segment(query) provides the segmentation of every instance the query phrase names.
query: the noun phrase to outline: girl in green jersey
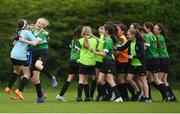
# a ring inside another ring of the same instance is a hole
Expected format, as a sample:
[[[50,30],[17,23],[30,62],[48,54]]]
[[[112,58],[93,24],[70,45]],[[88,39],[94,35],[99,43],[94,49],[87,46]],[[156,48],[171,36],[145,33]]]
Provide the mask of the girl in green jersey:
[[[147,46],[145,55],[146,57],[146,67],[148,72],[149,70],[148,75],[148,77],[152,77],[154,78],[149,78],[149,82],[161,92],[163,99],[165,99],[165,101],[169,101],[170,99],[168,92],[165,85],[163,83],[158,77],[159,67],[159,55],[157,47],[157,40],[155,36],[153,34],[154,25],[150,22],[145,22],[144,25],[143,24],[145,31],[146,29],[147,35],[145,37],[145,42],[147,45],[145,46]]]
[[[158,23],[154,26],[154,33],[157,39],[158,43],[158,49],[160,61],[159,70],[159,78],[165,85],[170,94],[171,100],[172,101],[176,101],[176,98],[169,84],[167,79],[169,66],[170,64],[170,60],[169,55],[167,50],[166,41],[165,43],[165,38],[167,38],[166,31],[163,25],[164,24]]]
[[[81,49],[77,48],[78,40],[81,36],[81,33],[83,26],[78,26],[74,31],[73,40],[72,40],[70,45],[69,47],[71,48],[71,52],[69,66],[68,77],[66,81],[63,85],[63,87],[62,87],[60,92],[59,93],[56,97],[56,99],[64,102],[66,101],[63,96],[64,96],[64,95],[72,81],[74,77],[74,75],[78,75],[79,73],[79,63],[78,65],[77,61],[79,58],[80,54],[80,50]]]
[[[98,82],[101,86],[100,85],[102,93],[104,91],[105,91],[103,87],[105,78],[106,75],[107,81],[110,85],[112,90],[115,94],[115,97],[114,102],[123,102],[122,98],[121,97],[117,86],[116,85],[115,80],[114,82],[115,66],[114,47],[114,43],[115,39],[113,35],[114,31],[113,27],[108,24],[107,23],[104,27],[104,34],[105,40],[103,48],[103,54],[102,52],[98,52],[94,50],[95,53],[99,55],[103,56],[103,60],[102,65],[100,71],[99,77],[98,78]]]

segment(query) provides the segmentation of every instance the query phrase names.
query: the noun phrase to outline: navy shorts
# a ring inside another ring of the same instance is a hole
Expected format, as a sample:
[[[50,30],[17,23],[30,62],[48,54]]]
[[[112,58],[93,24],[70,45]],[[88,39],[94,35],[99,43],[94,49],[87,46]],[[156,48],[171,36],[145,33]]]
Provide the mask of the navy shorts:
[[[79,74],[90,75],[95,75],[95,66],[92,66],[84,65],[80,63],[79,66]]]
[[[170,63],[170,59],[168,58],[162,58],[158,59],[160,60],[159,68],[159,72],[168,73]]]
[[[32,56],[32,62],[31,69],[34,70],[38,70],[35,66],[35,64],[37,60],[41,60],[41,62],[42,60],[44,67],[48,59],[48,49],[39,49],[41,50],[36,50],[34,51],[33,49]]]
[[[96,61],[96,63],[95,68],[100,69],[101,68],[102,62],[100,62]]]
[[[159,58],[147,58],[146,61],[146,65],[147,71],[152,72],[150,73],[155,73],[159,72]]]
[[[100,71],[101,72],[105,74],[115,74],[116,72],[116,64],[114,60],[103,60],[103,62],[101,66]]]
[[[117,74],[124,73],[128,73],[129,67],[129,63],[124,63],[116,62],[116,72]]]
[[[79,73],[79,63],[76,62],[76,60],[70,60],[68,72],[69,74],[73,74],[78,75]]]
[[[21,66],[21,65],[25,66],[29,66],[28,61],[26,60],[19,60],[11,58],[11,62],[13,65],[17,65]]]
[[[129,69],[128,73],[133,74],[137,76],[145,76],[146,74],[146,68],[143,66],[134,66],[130,65],[129,68]]]

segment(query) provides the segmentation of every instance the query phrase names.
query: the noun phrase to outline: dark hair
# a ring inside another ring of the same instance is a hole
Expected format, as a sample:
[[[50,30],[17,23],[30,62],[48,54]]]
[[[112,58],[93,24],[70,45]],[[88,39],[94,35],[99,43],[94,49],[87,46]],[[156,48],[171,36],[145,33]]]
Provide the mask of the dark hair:
[[[124,31],[125,36],[127,33],[127,26],[121,23],[122,24],[117,24],[118,27],[123,31]]]
[[[107,30],[109,35],[110,35],[114,43],[118,42],[117,41],[118,34],[118,30],[117,25],[113,24],[115,23],[110,22],[106,22],[104,26],[105,27],[106,26],[108,27],[104,29]],[[110,32],[112,33],[109,33]]]
[[[20,36],[18,35],[20,34],[18,34],[20,30],[24,29],[28,23],[27,22],[25,19],[21,19],[17,21],[16,30],[16,32],[14,36],[13,37],[14,40],[18,40]]]
[[[161,32],[160,32],[165,38],[169,38],[167,36],[167,31],[162,23],[157,23],[156,26],[157,24]]]
[[[161,35],[162,34],[166,39],[167,37],[167,32],[163,24],[159,23],[155,24],[159,27]],[[156,35],[157,43],[157,47],[161,49],[162,48],[158,37]]]
[[[114,34],[114,30],[112,26],[108,24],[106,25],[104,25],[105,30],[109,32],[108,33],[113,41],[115,44],[116,42],[116,38]]]
[[[140,26],[136,29],[141,33],[142,32],[147,33],[145,29],[141,26]]]
[[[81,25],[77,27],[74,31],[73,35],[73,39],[76,41],[81,37],[81,34],[83,26],[82,27]]]
[[[149,28],[151,32],[153,32],[154,26],[152,22],[146,22],[143,24],[148,30]]]
[[[134,29],[136,29],[140,26],[139,23],[132,23],[131,25],[135,26],[134,27]]]
[[[127,31],[130,32],[132,34],[134,34],[136,39],[139,40],[143,40],[143,39],[140,34],[138,30],[134,30],[130,29]]]

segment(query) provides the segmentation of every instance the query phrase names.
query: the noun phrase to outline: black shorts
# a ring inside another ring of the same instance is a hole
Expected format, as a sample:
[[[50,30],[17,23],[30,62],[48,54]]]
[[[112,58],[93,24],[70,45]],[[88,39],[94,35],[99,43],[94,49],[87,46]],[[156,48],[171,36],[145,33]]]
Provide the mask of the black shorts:
[[[101,68],[102,62],[100,62],[96,61],[96,63],[95,68],[100,69]]]
[[[32,56],[32,63],[31,70],[38,70],[35,66],[35,64],[37,60],[41,60],[43,63],[43,65],[45,65],[48,59],[48,49],[39,49],[41,50],[36,50],[34,51],[33,49]]]
[[[170,63],[170,59],[168,58],[162,58],[158,59],[160,60],[159,68],[159,72],[168,73]]]
[[[17,65],[21,66],[21,65],[25,66],[29,66],[28,61],[26,60],[19,60],[11,58],[11,62],[13,65]]]
[[[145,76],[146,74],[146,68],[143,66],[135,66],[129,65],[129,69],[128,73],[133,74],[137,76]]]
[[[105,74],[115,74],[116,72],[116,64],[114,60],[103,60],[100,70],[100,72],[101,72]]]
[[[79,66],[79,74],[90,75],[95,75],[95,66],[90,66],[84,65],[80,63]]]
[[[116,72],[117,74],[124,73],[128,73],[129,65],[129,63],[124,63],[116,62]]]
[[[159,70],[159,58],[147,58],[146,61],[146,65],[147,71],[151,72],[152,73],[157,73]]]
[[[76,60],[70,60],[69,65],[68,73],[71,74],[73,74],[78,75],[79,73],[79,63],[76,62]]]

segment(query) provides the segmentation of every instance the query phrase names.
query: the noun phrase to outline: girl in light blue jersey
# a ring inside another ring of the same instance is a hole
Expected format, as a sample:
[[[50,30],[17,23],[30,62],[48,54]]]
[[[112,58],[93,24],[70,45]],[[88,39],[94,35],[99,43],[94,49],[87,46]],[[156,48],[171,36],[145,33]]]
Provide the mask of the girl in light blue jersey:
[[[13,65],[13,70],[14,70],[9,80],[8,85],[5,89],[4,91],[7,93],[11,93],[12,92],[11,89],[13,85],[16,80],[17,76],[19,75],[21,71],[23,72],[23,76],[21,80],[21,82],[19,88],[15,92],[18,98],[20,98],[22,101],[24,98],[22,94],[23,89],[26,83],[30,76],[30,69],[28,65],[27,57],[28,53],[28,44],[27,44],[21,41],[28,40],[26,41],[31,41],[31,45],[36,45],[41,41],[40,39],[35,37],[28,29],[28,24],[26,20],[22,19],[20,19],[17,23],[17,28],[15,40],[14,42],[14,46],[12,50],[10,55],[11,61]],[[22,37],[24,38],[19,38]]]

